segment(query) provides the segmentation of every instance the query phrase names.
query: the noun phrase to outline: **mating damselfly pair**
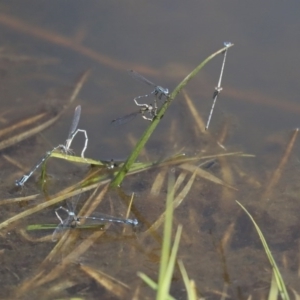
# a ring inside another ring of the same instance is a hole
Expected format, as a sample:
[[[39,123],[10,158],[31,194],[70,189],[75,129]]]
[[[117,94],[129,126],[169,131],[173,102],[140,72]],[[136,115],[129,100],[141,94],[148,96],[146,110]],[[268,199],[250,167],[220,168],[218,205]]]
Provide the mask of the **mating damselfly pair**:
[[[115,119],[111,122],[115,124],[115,125],[119,125],[124,124],[128,122],[134,118],[139,114],[145,119],[151,121],[156,117],[158,108],[157,100],[161,100],[163,97],[168,98],[169,94],[169,90],[160,86],[155,84],[137,72],[133,70],[128,70],[128,73],[135,79],[148,85],[153,87],[155,89],[148,94],[142,95],[143,96],[138,96],[133,99],[135,103],[139,108],[139,110],[119,118]],[[138,99],[149,97],[150,95],[154,95],[154,104],[140,103],[139,104]]]
[[[139,110],[119,118],[113,120],[112,123],[119,125],[126,123],[131,120],[139,114],[141,114],[144,119],[151,121],[156,117],[158,108],[157,101],[158,99],[162,99],[163,96],[167,98],[169,97],[169,90],[155,84],[137,72],[133,70],[129,70],[128,73],[135,79],[148,85],[153,87],[155,89],[151,93],[141,96],[134,97],[134,101],[137,106],[140,107]],[[222,90],[221,83],[223,75],[227,51],[229,47],[234,45],[230,42],[224,42],[224,46],[227,48],[223,52],[224,56],[220,74],[217,86],[214,91],[213,96],[213,102],[205,129],[208,129],[212,116],[216,101],[219,95]],[[138,100],[145,97],[149,97],[151,95],[155,95],[154,105],[145,103],[139,103]]]
[[[83,133],[85,137],[85,141],[84,146],[81,153],[81,157],[84,158],[84,154],[87,148],[88,142],[88,138],[86,130],[76,128],[78,127],[78,126],[81,114],[81,107],[79,104],[75,109],[75,110],[68,136],[65,142],[65,144],[61,144],[55,147],[51,150],[46,152],[46,153],[40,160],[31,170],[29,173],[24,175],[19,179],[15,181],[16,186],[23,187],[26,182],[41,165],[50,157],[53,152],[57,150],[62,152],[66,154],[73,153],[73,150],[70,148],[73,140],[75,136],[76,136],[78,132],[82,132]]]
[[[55,213],[60,222],[53,232],[52,237],[52,241],[57,241],[63,232],[72,228],[76,228],[80,223],[82,221],[89,224],[102,223],[119,223],[133,226],[134,227],[138,225],[137,219],[122,218],[108,215],[97,212],[94,212],[92,216],[79,216],[75,213],[77,205],[80,195],[78,195],[70,199],[66,200],[67,208],[62,206],[55,209]],[[64,211],[68,216],[64,219],[60,216],[59,211]]]

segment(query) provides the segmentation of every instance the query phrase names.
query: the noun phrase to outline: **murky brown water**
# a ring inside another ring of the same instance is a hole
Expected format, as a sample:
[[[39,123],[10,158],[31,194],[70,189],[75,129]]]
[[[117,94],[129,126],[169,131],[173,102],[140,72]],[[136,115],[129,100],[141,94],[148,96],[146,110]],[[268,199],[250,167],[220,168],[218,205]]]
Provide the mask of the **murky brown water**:
[[[38,199],[21,204],[1,205],[0,222],[45,201],[47,197],[81,180],[90,171],[88,167],[52,159],[48,164],[49,184],[44,194],[36,183],[38,173],[27,182],[22,191],[14,187],[14,181],[31,168],[45,152],[66,139],[75,106],[79,104],[83,107],[80,127],[88,130],[89,142],[86,157],[97,159],[125,159],[148,125],[139,115],[131,122],[119,127],[111,126],[111,120],[136,110],[132,98],[151,92],[148,86],[133,80],[125,70],[135,69],[154,82],[171,90],[203,59],[223,46],[223,42],[228,40],[236,44],[228,52],[222,85],[223,89],[212,118],[209,134],[200,134],[183,95],[179,95],[157,128],[140,157],[140,161],[153,161],[184,152],[189,156],[208,155],[240,151],[257,155],[251,158],[237,156],[215,159],[213,164],[204,165],[204,169],[237,189],[228,188],[197,177],[190,191],[175,213],[174,225],[183,224],[183,232],[178,257],[183,260],[190,278],[195,280],[200,295],[212,299],[220,299],[223,290],[233,299],[245,299],[250,295],[266,299],[271,278],[271,268],[253,226],[235,202],[237,199],[248,208],[263,232],[288,286],[300,293],[298,285],[299,261],[298,255],[299,243],[299,142],[297,138],[285,162],[280,163],[295,129],[299,125],[300,105],[298,97],[299,60],[298,45],[294,32],[299,32],[298,3],[291,4],[251,2],[209,3],[173,1],[142,3],[136,1],[100,3],[73,1],[59,2],[21,1],[6,2],[0,0],[0,79],[1,102],[0,127],[5,128],[38,113],[46,113],[48,118],[55,117],[70,96],[74,82],[87,68],[92,71],[75,102],[53,125],[36,135],[1,151],[1,178],[0,200],[41,193]],[[52,206],[2,230],[0,245],[1,270],[0,274],[1,298],[52,299],[76,296],[86,299],[111,299],[154,298],[154,293],[136,276],[139,270],[157,281],[162,232],[161,228],[151,234],[143,234],[164,210],[167,186],[165,178],[160,192],[156,195],[152,187],[158,173],[167,171],[166,167],[153,169],[128,177],[121,186],[124,194],[136,193],[131,215],[139,220],[140,224],[136,230],[126,226],[112,225],[106,232],[93,231],[95,240],[87,251],[76,256],[72,251],[81,252],[75,247],[90,240],[91,234],[89,230],[75,230],[70,233],[75,240],[50,261],[44,261],[55,244],[30,240],[44,237],[52,231],[30,233],[30,237],[24,237],[19,232],[29,224],[58,223]],[[197,110],[206,122],[212,102],[212,95],[218,79],[222,60],[220,56],[206,66],[202,72],[188,85],[187,91]],[[101,211],[124,216],[128,198],[110,190],[101,204]],[[84,267],[105,273],[130,286],[120,290],[97,283]],[[175,269],[171,293],[176,299],[186,299],[181,273]],[[176,178],[186,175],[176,195],[183,189],[192,174],[173,164]],[[217,145],[216,140],[220,140],[224,131],[226,151]],[[78,153],[84,138],[80,137],[74,143],[74,149]],[[57,267],[52,278],[46,278]]]

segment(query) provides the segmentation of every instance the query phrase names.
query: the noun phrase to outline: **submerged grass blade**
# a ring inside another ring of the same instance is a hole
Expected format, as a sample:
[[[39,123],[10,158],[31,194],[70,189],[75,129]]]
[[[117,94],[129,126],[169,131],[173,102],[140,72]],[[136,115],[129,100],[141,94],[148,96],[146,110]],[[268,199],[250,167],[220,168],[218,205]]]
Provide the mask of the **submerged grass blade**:
[[[129,286],[122,282],[112,277],[105,273],[88,266],[80,264],[80,269],[86,273],[89,276],[95,280],[95,281],[109,292],[119,298],[124,299],[124,298],[127,294],[129,290]]]
[[[210,173],[198,167],[191,164],[186,164],[188,163],[178,166],[182,169],[192,172],[196,172],[197,175],[205,179],[220,185],[222,185],[231,189],[237,190],[236,188],[226,183],[222,180]]]
[[[177,178],[174,186],[174,192],[175,194],[185,179],[187,175],[187,173],[183,171],[183,172],[180,173]]]
[[[80,91],[88,76],[90,72],[86,71],[80,76],[73,89],[67,103],[65,104],[63,108],[57,115],[41,124],[37,126],[19,134],[17,134],[5,140],[0,143],[0,150],[4,149],[15,144],[20,142],[40,132],[47,128],[56,122],[62,115],[75,99]]]
[[[146,143],[164,115],[170,105],[175,98],[191,79],[196,76],[199,71],[211,60],[216,56],[229,48],[228,46],[219,50],[208,57],[194,69],[191,73],[187,75],[173,91],[157,113],[157,115],[147,128],[138,142],[135,148],[130,155],[125,163],[122,167],[117,175],[114,179],[111,184],[112,187],[119,187],[127,173],[130,169],[132,164],[135,162],[141,151],[144,147]],[[234,45],[232,44],[230,47]]]
[[[13,131],[18,129],[23,128],[26,126],[30,125],[38,121],[48,114],[44,112],[45,113],[40,113],[29,118],[21,121],[6,128],[0,130],[0,137],[1,137]]]
[[[205,124],[200,115],[198,111],[193,103],[191,99],[185,90],[183,90],[183,95],[186,101],[187,105],[190,110],[192,116],[200,132],[204,134],[204,133],[208,133],[207,132],[205,129]]]
[[[174,209],[178,207],[185,198],[190,190],[195,179],[196,173],[194,172],[192,176],[191,176],[189,180],[178,195],[176,197],[174,200],[173,207]],[[150,228],[143,233],[142,232],[141,236],[145,236],[146,235],[150,232],[156,231],[161,225],[164,222],[165,218],[166,212],[163,212],[157,220],[152,224]]]
[[[151,189],[150,194],[154,196],[158,196],[160,193],[163,186],[167,171],[166,169],[162,169],[157,175],[152,185]]]
[[[33,128],[29,129],[26,131],[15,135],[2,141],[0,144],[0,150],[2,150],[20,142],[42,131],[47,128],[53,124],[60,118],[61,114],[62,113],[56,115],[56,116]]]
[[[105,231],[97,231],[93,233],[80,244],[65,257],[60,264],[54,267],[47,275],[40,279],[40,281],[36,284],[40,285],[53,280],[58,276],[60,276],[64,271],[67,265],[75,261],[86,252]]]
[[[41,195],[39,194],[35,194],[33,195],[22,197],[13,198],[1,200],[0,202],[0,206],[6,204],[18,203],[30,201],[35,200]]]
[[[65,193],[53,196],[54,197],[46,202],[44,202],[39,204],[14,216],[0,223],[0,230],[21,219],[33,214],[46,208],[62,201],[73,196],[75,196],[89,190],[96,188],[99,184],[95,184],[94,186],[90,186],[86,188],[81,188],[81,190],[79,186],[79,189],[70,191]]]
[[[282,157],[278,166],[272,175],[271,179],[267,185],[265,192],[263,194],[262,199],[264,199],[269,198],[276,185],[279,181],[282,175],[284,168],[286,165],[290,156],[296,141],[299,132],[299,128],[295,129],[289,142]]]
[[[35,237],[30,235],[26,230],[22,228],[23,229],[18,230],[18,234],[20,234],[24,240],[26,240],[30,242],[37,243],[52,242],[52,233],[47,235],[43,235],[42,237]]]
[[[300,300],[300,296],[295,290],[291,288],[291,290],[292,290],[294,294],[295,300]]]
[[[256,223],[251,215],[246,209],[240,202],[236,200],[237,204],[244,210],[251,220],[255,227],[257,231],[262,243],[267,256],[272,267],[273,271],[280,294],[282,299],[284,300],[288,300],[290,299],[284,282],[276,263],[273,257],[265,239],[259,227]]]
[[[58,299],[62,300],[64,299],[66,300],[66,298],[62,298],[57,295],[65,294],[70,290],[73,288],[74,290],[78,284],[74,278],[69,278],[69,276],[66,278],[62,278],[59,282],[51,284],[52,285],[48,287],[39,293],[39,299]],[[87,298],[83,297],[76,296],[72,296],[67,299],[69,300],[84,300]]]
[[[70,263],[77,261],[79,257],[83,255],[94,243],[105,231],[97,231],[92,234],[80,244],[79,244],[77,248],[71,251],[67,256],[63,258],[60,264],[56,265],[53,269],[49,271],[49,269],[45,274],[45,268],[42,268],[45,264],[41,264],[39,269],[37,269],[37,274],[31,278],[26,279],[19,287],[15,295],[15,299],[19,298],[28,292],[29,289],[35,289],[43,284],[48,283],[52,281],[58,277],[60,277],[66,272],[65,270]],[[40,271],[41,268],[43,269]]]

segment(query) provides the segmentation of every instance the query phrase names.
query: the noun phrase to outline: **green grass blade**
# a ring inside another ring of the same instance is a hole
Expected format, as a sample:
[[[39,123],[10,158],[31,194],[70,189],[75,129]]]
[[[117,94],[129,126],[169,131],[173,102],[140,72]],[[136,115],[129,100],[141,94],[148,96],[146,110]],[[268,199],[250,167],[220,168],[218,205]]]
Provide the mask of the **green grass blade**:
[[[139,277],[141,277],[148,285],[154,289],[158,289],[157,290],[156,300],[174,299],[169,294],[173,272],[175,267],[176,257],[179,246],[180,239],[183,226],[179,225],[176,234],[174,244],[171,251],[172,224],[173,218],[174,191],[175,179],[174,173],[170,172],[168,180],[168,192],[166,204],[165,220],[164,227],[164,231],[162,249],[160,263],[159,275],[158,284],[157,284],[146,275],[142,273],[138,273]]]
[[[187,299],[192,300],[197,300],[197,296],[194,289],[192,289],[191,281],[190,281],[186,270],[182,261],[180,260],[179,259],[178,264],[179,268],[181,272],[182,277],[184,282],[188,297],[187,298]]]
[[[166,203],[166,215],[164,225],[164,232],[163,237],[162,250],[160,262],[160,268],[159,273],[158,286],[160,287],[165,278],[166,271],[168,266],[171,246],[172,228],[173,216],[173,212],[174,206],[173,208],[174,190],[175,178],[174,173],[170,172],[169,171],[168,186],[168,191]]]
[[[152,280],[152,279],[145,274],[140,272],[138,272],[137,275],[150,287],[154,290],[157,290],[157,283]]]
[[[135,162],[138,156],[158,124],[172,102],[179,93],[193,77],[195,77],[200,70],[211,60],[216,56],[224,51],[230,47],[225,47],[224,47],[208,57],[202,62],[188,75],[187,75],[173,91],[157,113],[157,115],[145,131],[134,149],[131,154],[114,179],[111,184],[111,187],[118,187],[122,182],[125,176],[130,169],[132,164]]]
[[[179,244],[182,231],[182,225],[179,225],[176,234],[173,247],[172,250],[169,260],[167,269],[161,285],[161,286],[158,287],[157,300],[164,300],[169,294],[170,287],[171,285],[172,277],[175,265],[177,252],[178,252]]]
[[[31,231],[48,230],[54,230],[57,228],[58,224],[30,224],[32,225],[28,225],[26,228],[27,231]],[[78,225],[77,224],[76,229],[102,229],[105,227],[104,223],[97,223],[93,224],[88,224]],[[71,224],[68,228],[72,228]]]
[[[275,275],[274,271],[273,273],[272,271],[272,277],[271,284],[268,297],[268,300],[277,300],[278,298],[278,289],[276,280]]]
[[[59,225],[55,224],[30,224],[32,225],[28,225],[26,228],[27,232],[28,231],[45,230],[56,229],[56,227]]]
[[[138,272],[137,275],[150,287],[154,290],[157,290],[157,285],[158,287],[157,283],[156,283],[150,278],[145,274],[140,272]],[[169,295],[164,299],[170,300],[174,300],[176,299]]]
[[[84,158],[76,156],[71,155],[67,155],[63,153],[57,152],[52,152],[51,155],[51,157],[53,157],[65,160],[72,162],[87,164],[95,165],[100,166],[107,167],[108,164],[104,162],[91,159],[87,158]]]
[[[276,263],[273,257],[265,239],[259,227],[256,223],[251,215],[246,209],[240,202],[236,200],[236,201],[241,208],[245,211],[251,220],[255,227],[257,231],[262,243],[270,263],[271,264],[278,288],[282,299],[284,300],[288,300],[290,299],[284,282]]]

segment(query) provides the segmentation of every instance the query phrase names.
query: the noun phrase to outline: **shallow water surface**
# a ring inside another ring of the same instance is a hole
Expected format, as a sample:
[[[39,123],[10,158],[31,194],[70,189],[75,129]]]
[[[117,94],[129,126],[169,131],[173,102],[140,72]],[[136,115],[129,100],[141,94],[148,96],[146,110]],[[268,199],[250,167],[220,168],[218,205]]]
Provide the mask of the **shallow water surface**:
[[[185,265],[190,279],[195,280],[199,296],[209,299],[221,299],[222,293],[232,299],[267,299],[272,270],[253,225],[234,200],[239,200],[251,213],[263,232],[290,292],[292,288],[298,293],[299,200],[299,142],[295,129],[298,125],[300,112],[297,81],[299,77],[298,45],[293,33],[299,27],[298,2],[291,5],[255,2],[208,3],[172,1],[144,3],[133,1],[123,3],[112,1],[108,3],[75,1],[45,2],[27,1],[0,2],[0,19],[1,33],[0,64],[1,118],[0,143],[53,119],[53,122],[37,133],[1,148],[1,222],[54,198],[56,193],[70,193],[66,189],[88,177],[96,184],[102,175],[107,182],[114,176],[115,170],[52,158],[47,161],[45,186],[40,187],[40,169],[26,183],[23,189],[14,186],[15,180],[28,172],[45,153],[66,140],[75,107],[81,104],[82,112],[79,128],[87,130],[89,141],[85,157],[117,163],[126,159],[149,123],[140,116],[121,126],[112,126],[112,120],[139,110],[132,98],[151,93],[152,87],[132,79],[127,70],[134,69],[150,80],[172,91],[175,86],[207,56],[223,47],[223,41],[231,41],[236,45],[228,50],[222,86],[208,132],[202,130],[210,111],[214,89],[217,84],[222,61],[221,54],[209,63],[176,98],[139,156],[139,162],[155,162],[154,166],[126,177],[120,189],[104,191],[105,184],[90,189],[86,187],[77,209],[81,209],[91,199],[91,206],[99,200],[99,206],[92,209],[124,218],[133,192],[135,194],[129,217],[138,219],[139,225],[135,227],[113,223],[104,230],[80,228],[70,230],[55,244],[51,239],[52,230],[26,231],[26,226],[32,224],[58,224],[54,209],[66,203],[57,203],[1,228],[0,247],[2,262],[0,298],[47,299],[78,297],[86,299],[144,299],[153,299],[155,294],[136,274],[141,271],[157,282],[164,226],[152,227],[164,211],[167,192],[167,183],[170,172],[175,175],[176,184],[175,199],[183,198],[174,214],[173,231],[182,223],[183,229],[178,255]],[[177,299],[186,299],[186,292],[179,269],[175,267],[170,293]],[[80,154],[84,138],[78,134],[72,145],[74,152]],[[86,75],[79,93],[68,108],[75,86]],[[142,103],[153,104],[154,98],[150,96],[137,99]],[[194,117],[188,97],[199,115],[198,120]],[[197,165],[203,172],[192,175]]]

